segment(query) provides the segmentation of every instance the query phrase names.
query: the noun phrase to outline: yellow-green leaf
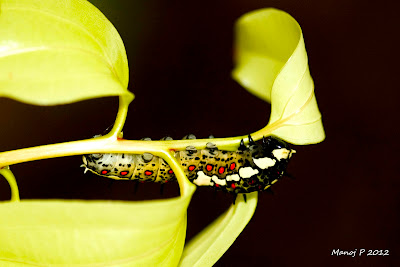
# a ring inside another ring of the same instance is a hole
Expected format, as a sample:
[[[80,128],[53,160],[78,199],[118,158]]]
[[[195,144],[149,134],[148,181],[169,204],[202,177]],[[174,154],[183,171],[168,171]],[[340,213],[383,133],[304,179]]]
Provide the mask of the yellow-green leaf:
[[[229,209],[205,229],[191,240],[185,247],[179,267],[195,267],[212,266],[225,252],[232,244],[242,231],[253,216],[257,203],[257,192],[247,194],[247,203],[244,202],[243,195],[239,195],[237,201],[236,205],[232,205]]]
[[[108,266],[177,266],[183,249],[186,231],[186,211],[194,190],[193,185],[187,194],[181,197],[160,201],[151,201],[131,203],[127,202],[46,200],[23,200],[19,202],[8,202],[0,204],[0,266],[72,266],[86,267]]]
[[[47,0],[1,0],[0,5],[0,96],[8,97],[31,104],[44,105],[64,104],[91,98],[107,96],[124,96],[131,98],[132,94],[127,91],[128,79],[128,67],[126,53],[122,40],[114,27],[98,9],[85,0],[65,0],[61,1]]]
[[[237,65],[233,72],[233,77],[248,90],[265,101],[271,102],[271,114],[269,123],[266,127],[268,134],[274,134],[294,144],[307,144],[321,142],[325,137],[323,127],[314,92],[314,85],[309,72],[308,61],[301,29],[297,22],[287,13],[274,9],[263,9],[246,14],[238,20],[236,27],[237,35],[235,57]]]

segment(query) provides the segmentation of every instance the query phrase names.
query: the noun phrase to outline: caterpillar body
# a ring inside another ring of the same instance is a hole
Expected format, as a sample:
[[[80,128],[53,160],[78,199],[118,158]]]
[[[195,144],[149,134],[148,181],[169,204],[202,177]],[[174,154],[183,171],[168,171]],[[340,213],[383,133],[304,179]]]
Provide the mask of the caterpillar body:
[[[184,150],[175,152],[175,156],[180,163],[190,181],[199,186],[209,186],[227,192],[235,194],[266,190],[280,178],[284,175],[289,161],[295,150],[291,149],[287,143],[275,137],[270,136],[262,139],[262,143],[255,143],[249,135],[249,143],[246,147],[242,139],[237,151],[227,151],[219,150],[212,142],[207,143],[206,148],[198,150],[194,147],[189,146]],[[85,171],[90,171],[98,175],[113,179],[149,181],[164,183],[176,179],[173,171],[163,159],[149,153],[139,154],[110,153],[106,154],[91,154],[83,156]],[[188,135],[185,139],[195,139],[194,135]],[[173,140],[168,137],[163,140]]]

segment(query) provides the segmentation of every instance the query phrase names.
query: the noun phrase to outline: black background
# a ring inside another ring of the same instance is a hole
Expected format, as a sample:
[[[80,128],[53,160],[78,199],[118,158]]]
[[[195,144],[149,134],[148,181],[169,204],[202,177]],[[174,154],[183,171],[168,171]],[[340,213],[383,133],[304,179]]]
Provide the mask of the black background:
[[[211,134],[217,137],[242,135],[261,129],[268,121],[269,105],[244,90],[230,78],[234,21],[243,14],[258,8],[274,7],[287,11],[298,21],[303,30],[311,73],[315,83],[315,90],[327,136],[325,141],[317,145],[295,146],[297,152],[289,168],[296,180],[284,179],[273,187],[275,195],[261,194],[255,215],[236,241],[215,266],[399,266],[399,173],[397,165],[399,148],[398,137],[398,69],[399,23],[397,16],[399,5],[394,1],[295,1],[291,0],[273,1],[262,0],[232,1],[102,1],[92,1],[118,29],[126,46],[130,69],[130,89],[137,97],[131,105],[124,131],[125,139],[139,139],[147,135],[157,140],[168,134],[178,139],[191,132],[203,138]],[[1,125],[0,130],[0,151],[87,138],[104,131],[114,120],[118,104],[117,98],[96,99],[63,106],[39,107],[19,103],[8,99],[0,98]],[[178,185],[170,184],[166,187],[164,197],[159,195],[159,185],[141,184],[136,195],[132,194],[134,184],[129,182],[113,182],[90,174],[82,175],[80,156],[19,164],[11,167],[19,183],[21,198],[61,198],[138,200],[178,196]],[[230,196],[203,189],[198,189],[189,208],[187,238],[193,236],[230,206]],[[360,249],[390,249],[390,256],[331,257],[332,249],[351,250]],[[5,179],[0,179],[0,200],[6,200],[11,196]]]

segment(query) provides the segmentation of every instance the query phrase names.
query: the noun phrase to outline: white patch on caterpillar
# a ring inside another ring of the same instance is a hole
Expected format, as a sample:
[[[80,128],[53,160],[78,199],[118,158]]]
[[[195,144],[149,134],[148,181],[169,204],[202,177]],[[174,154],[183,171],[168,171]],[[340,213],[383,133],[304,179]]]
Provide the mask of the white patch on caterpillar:
[[[240,180],[240,176],[237,174],[233,174],[231,175],[227,175],[226,178],[227,181],[238,181]]]
[[[252,177],[254,175],[259,173],[260,172],[256,169],[251,168],[253,167],[243,167],[239,169],[239,173],[240,177],[244,179]]]
[[[219,179],[217,175],[213,175],[212,178],[212,179],[215,183],[220,185],[222,186],[226,186],[226,180],[224,179]]]
[[[215,184],[212,182],[211,181],[212,177],[205,175],[206,174],[202,171],[198,171],[197,174],[197,178],[193,180],[193,184],[194,183],[199,186],[211,186]]]
[[[257,158],[259,159],[253,158],[253,160],[254,164],[261,169],[266,169],[266,168],[274,166],[276,162],[276,160],[266,157],[262,158]]]
[[[272,151],[273,156],[279,160],[284,159],[288,159],[291,154],[291,153],[292,150],[289,150],[285,148],[279,148],[281,149],[276,149]],[[295,153],[295,151],[293,150],[294,152],[292,152],[293,153]]]

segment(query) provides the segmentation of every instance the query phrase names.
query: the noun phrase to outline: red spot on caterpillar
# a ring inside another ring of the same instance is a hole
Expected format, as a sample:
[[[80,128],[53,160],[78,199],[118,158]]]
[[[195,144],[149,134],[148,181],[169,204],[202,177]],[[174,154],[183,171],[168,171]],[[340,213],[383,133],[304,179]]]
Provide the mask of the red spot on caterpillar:
[[[216,188],[217,187],[221,186],[219,184],[215,184]]]
[[[168,172],[169,174],[173,174],[174,173],[173,170],[169,170]]]
[[[102,170],[101,173],[103,175],[107,174],[109,171],[107,170]]]
[[[229,168],[230,170],[234,170],[236,167],[236,163],[232,162],[234,163],[231,163]]]
[[[225,169],[224,167],[220,167],[218,170],[219,175],[220,174],[224,173]]]
[[[168,149],[172,152],[175,152],[177,150],[173,149]]]
[[[251,185],[255,183],[255,180],[250,180],[249,183]]]
[[[231,188],[235,189],[236,187],[237,186],[233,183],[232,185],[231,183]]]
[[[146,171],[143,173],[147,176],[149,176],[153,174],[153,171]]]
[[[207,165],[206,166],[206,170],[210,172],[211,170],[212,172],[213,166],[209,164]]]
[[[188,168],[189,171],[193,171],[195,168],[195,166],[194,165],[190,165]]]
[[[126,171],[122,171],[121,170],[120,175],[124,176],[128,174],[130,172]]]

